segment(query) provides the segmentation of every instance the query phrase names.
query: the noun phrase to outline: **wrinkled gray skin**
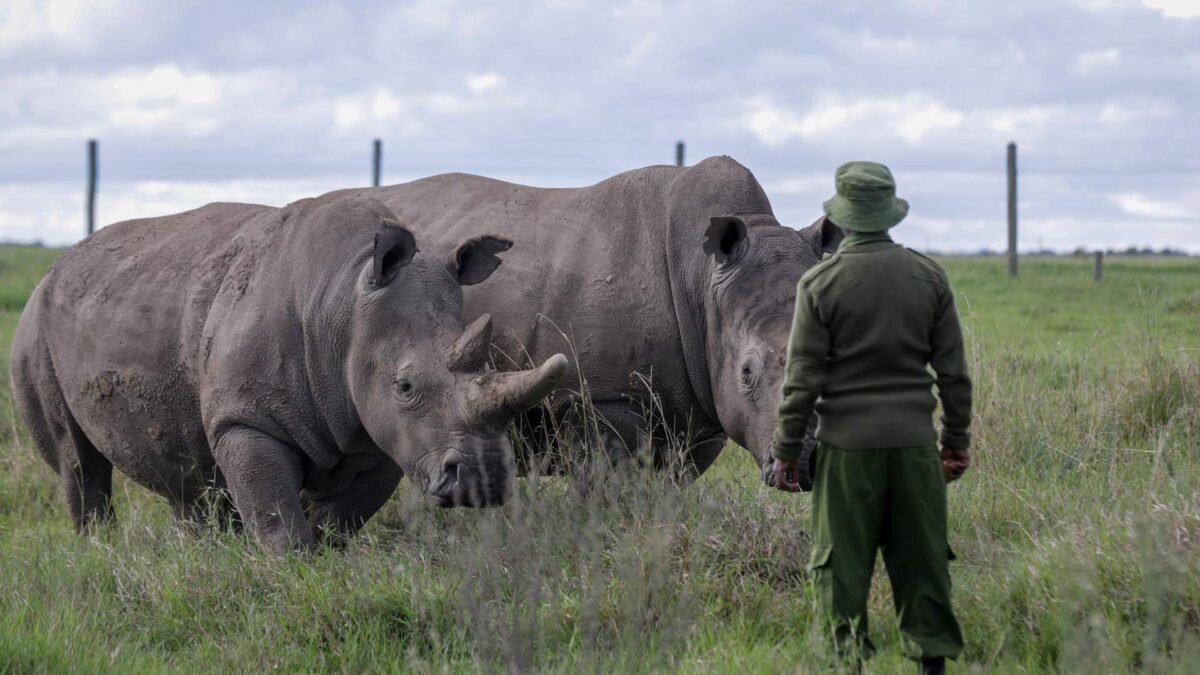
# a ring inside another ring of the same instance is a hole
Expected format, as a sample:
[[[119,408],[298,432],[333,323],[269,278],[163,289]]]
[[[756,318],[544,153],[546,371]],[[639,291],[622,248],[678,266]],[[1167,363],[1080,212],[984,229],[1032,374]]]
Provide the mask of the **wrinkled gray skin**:
[[[298,202],[281,209],[245,204],[213,204],[177,215],[118,223],[102,230],[62,255],[31,297],[15,334],[12,359],[13,388],[18,406],[43,457],[61,476],[71,515],[80,530],[96,519],[110,519],[112,467],[168,498],[180,520],[197,519],[210,486],[227,487],[242,522],[270,549],[312,548],[324,525],[351,534],[385,502],[405,473],[440,506],[499,504],[508,496],[513,470],[506,423],[551,391],[567,367],[563,355],[549,356],[540,369],[511,373],[482,373],[492,323],[483,315],[463,330],[461,286],[479,283],[493,273],[509,241],[485,235],[465,239],[441,257],[418,252],[414,238],[382,203],[368,198],[323,198]]]
[[[822,250],[835,250],[843,233],[823,219],[801,232],[778,224],[765,193],[750,171],[729,157],[713,157],[687,168],[654,166],[623,173],[591,187],[572,189],[532,188],[465,174],[442,175],[393,186],[342,192],[374,196],[396,212],[422,240],[440,248],[488,230],[512,240],[516,247],[491,283],[465,292],[466,316],[490,312],[498,321],[496,342],[509,356],[527,352],[536,360],[573,347],[578,360],[564,381],[576,390],[581,374],[596,406],[620,439],[620,449],[638,448],[649,391],[632,373],[650,375],[671,433],[692,435],[690,476],[704,471],[717,456],[727,436],[750,450],[765,468],[781,395],[781,381],[797,282],[804,272],[819,261]],[[656,443],[656,461],[663,463],[663,443]]]

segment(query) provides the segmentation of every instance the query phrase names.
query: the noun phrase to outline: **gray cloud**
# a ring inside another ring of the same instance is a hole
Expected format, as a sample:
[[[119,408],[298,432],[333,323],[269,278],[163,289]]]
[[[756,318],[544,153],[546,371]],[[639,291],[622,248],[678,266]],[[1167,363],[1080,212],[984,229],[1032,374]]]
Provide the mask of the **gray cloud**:
[[[913,206],[911,221],[897,233],[915,245],[958,250],[1003,244],[1003,145],[1011,139],[1020,143],[1023,242],[1063,247],[1140,244],[1200,248],[1200,21],[1182,0],[1025,0],[989,4],[922,0],[838,3],[628,0],[620,3],[550,0],[538,3],[432,0],[368,7],[316,2],[268,3],[9,0],[0,17],[0,238],[72,242],[81,232],[83,140],[94,135],[102,140],[101,218],[105,221],[194,207],[202,200],[233,198],[274,203],[367,180],[370,138],[384,137],[387,181],[458,170],[544,185],[587,184],[628,168],[671,161],[674,140],[687,139],[689,159],[728,153],[756,171],[782,219],[799,227],[812,220],[832,188],[832,169],[846,159],[871,158],[890,163]]]

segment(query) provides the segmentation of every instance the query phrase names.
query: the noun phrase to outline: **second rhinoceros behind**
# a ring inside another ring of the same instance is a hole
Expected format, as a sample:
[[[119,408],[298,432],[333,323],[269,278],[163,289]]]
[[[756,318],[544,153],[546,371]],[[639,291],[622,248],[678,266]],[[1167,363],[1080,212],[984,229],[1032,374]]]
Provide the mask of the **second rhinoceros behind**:
[[[342,192],[376,197],[395,211],[430,248],[452,247],[463,238],[496,231],[517,244],[493,283],[465,291],[467,318],[491,311],[497,317],[497,348],[511,357],[544,357],[568,347],[573,350],[571,382],[581,381],[602,424],[583,418],[579,427],[598,427],[607,442],[592,445],[618,457],[640,455],[648,448],[656,465],[685,469],[685,478],[705,471],[730,438],[752,452],[769,481],[770,446],[782,393],[785,354],[799,278],[839,243],[842,232],[825,217],[801,232],[779,224],[764,189],[751,171],[729,157],[713,157],[689,167],[653,166],[626,172],[588,187],[543,189],[461,174],[436,176],[399,185]],[[549,407],[558,417],[555,427],[572,420],[573,402],[563,395]],[[673,457],[675,448],[684,448],[683,457]],[[526,447],[539,448],[536,437]]]
[[[346,533],[354,531],[387,500],[406,473],[439,505],[482,505],[502,503],[511,486],[512,451],[504,429],[511,417],[545,397],[566,370],[565,357],[556,354],[535,370],[512,373],[482,373],[492,322],[486,315],[463,329],[461,286],[480,283],[495,270],[510,242],[489,235],[468,239],[443,259],[418,252],[414,238],[379,201],[365,198],[303,200],[282,209],[247,204],[214,204],[178,215],[120,223],[106,228],[65,253],[31,296],[13,339],[12,374],[15,399],[42,456],[59,473],[76,527],[111,517],[112,467],[171,500],[177,518],[192,519],[209,485],[226,486],[243,521],[270,549],[309,548],[316,544],[316,525],[329,524]]]

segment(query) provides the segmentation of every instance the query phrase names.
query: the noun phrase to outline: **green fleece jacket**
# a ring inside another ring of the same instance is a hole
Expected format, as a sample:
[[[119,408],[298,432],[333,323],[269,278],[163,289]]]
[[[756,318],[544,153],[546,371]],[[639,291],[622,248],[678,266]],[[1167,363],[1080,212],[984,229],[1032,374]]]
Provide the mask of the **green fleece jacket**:
[[[811,269],[798,283],[795,315],[788,348],[783,397],[773,441],[773,456],[789,462],[801,456],[802,444],[812,413],[817,413],[817,439],[847,450],[933,445],[938,439],[932,420],[937,401],[931,391],[935,382],[942,405],[941,445],[966,450],[970,440],[972,389],[964,355],[962,332],[951,287],[944,269],[931,259],[892,242],[886,234],[849,233],[836,254]]]

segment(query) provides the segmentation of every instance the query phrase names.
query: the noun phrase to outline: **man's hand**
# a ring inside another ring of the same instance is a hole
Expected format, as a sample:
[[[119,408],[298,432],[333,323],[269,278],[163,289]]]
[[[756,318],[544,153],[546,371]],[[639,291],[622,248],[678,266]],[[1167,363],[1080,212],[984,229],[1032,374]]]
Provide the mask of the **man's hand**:
[[[941,457],[945,476],[947,483],[960,479],[970,465],[970,457],[967,449],[958,449],[942,447],[941,452]]]
[[[798,481],[799,477],[800,464],[798,460],[787,462],[777,459],[773,459],[772,469],[773,485],[778,489],[788,492],[797,492],[802,489]]]

